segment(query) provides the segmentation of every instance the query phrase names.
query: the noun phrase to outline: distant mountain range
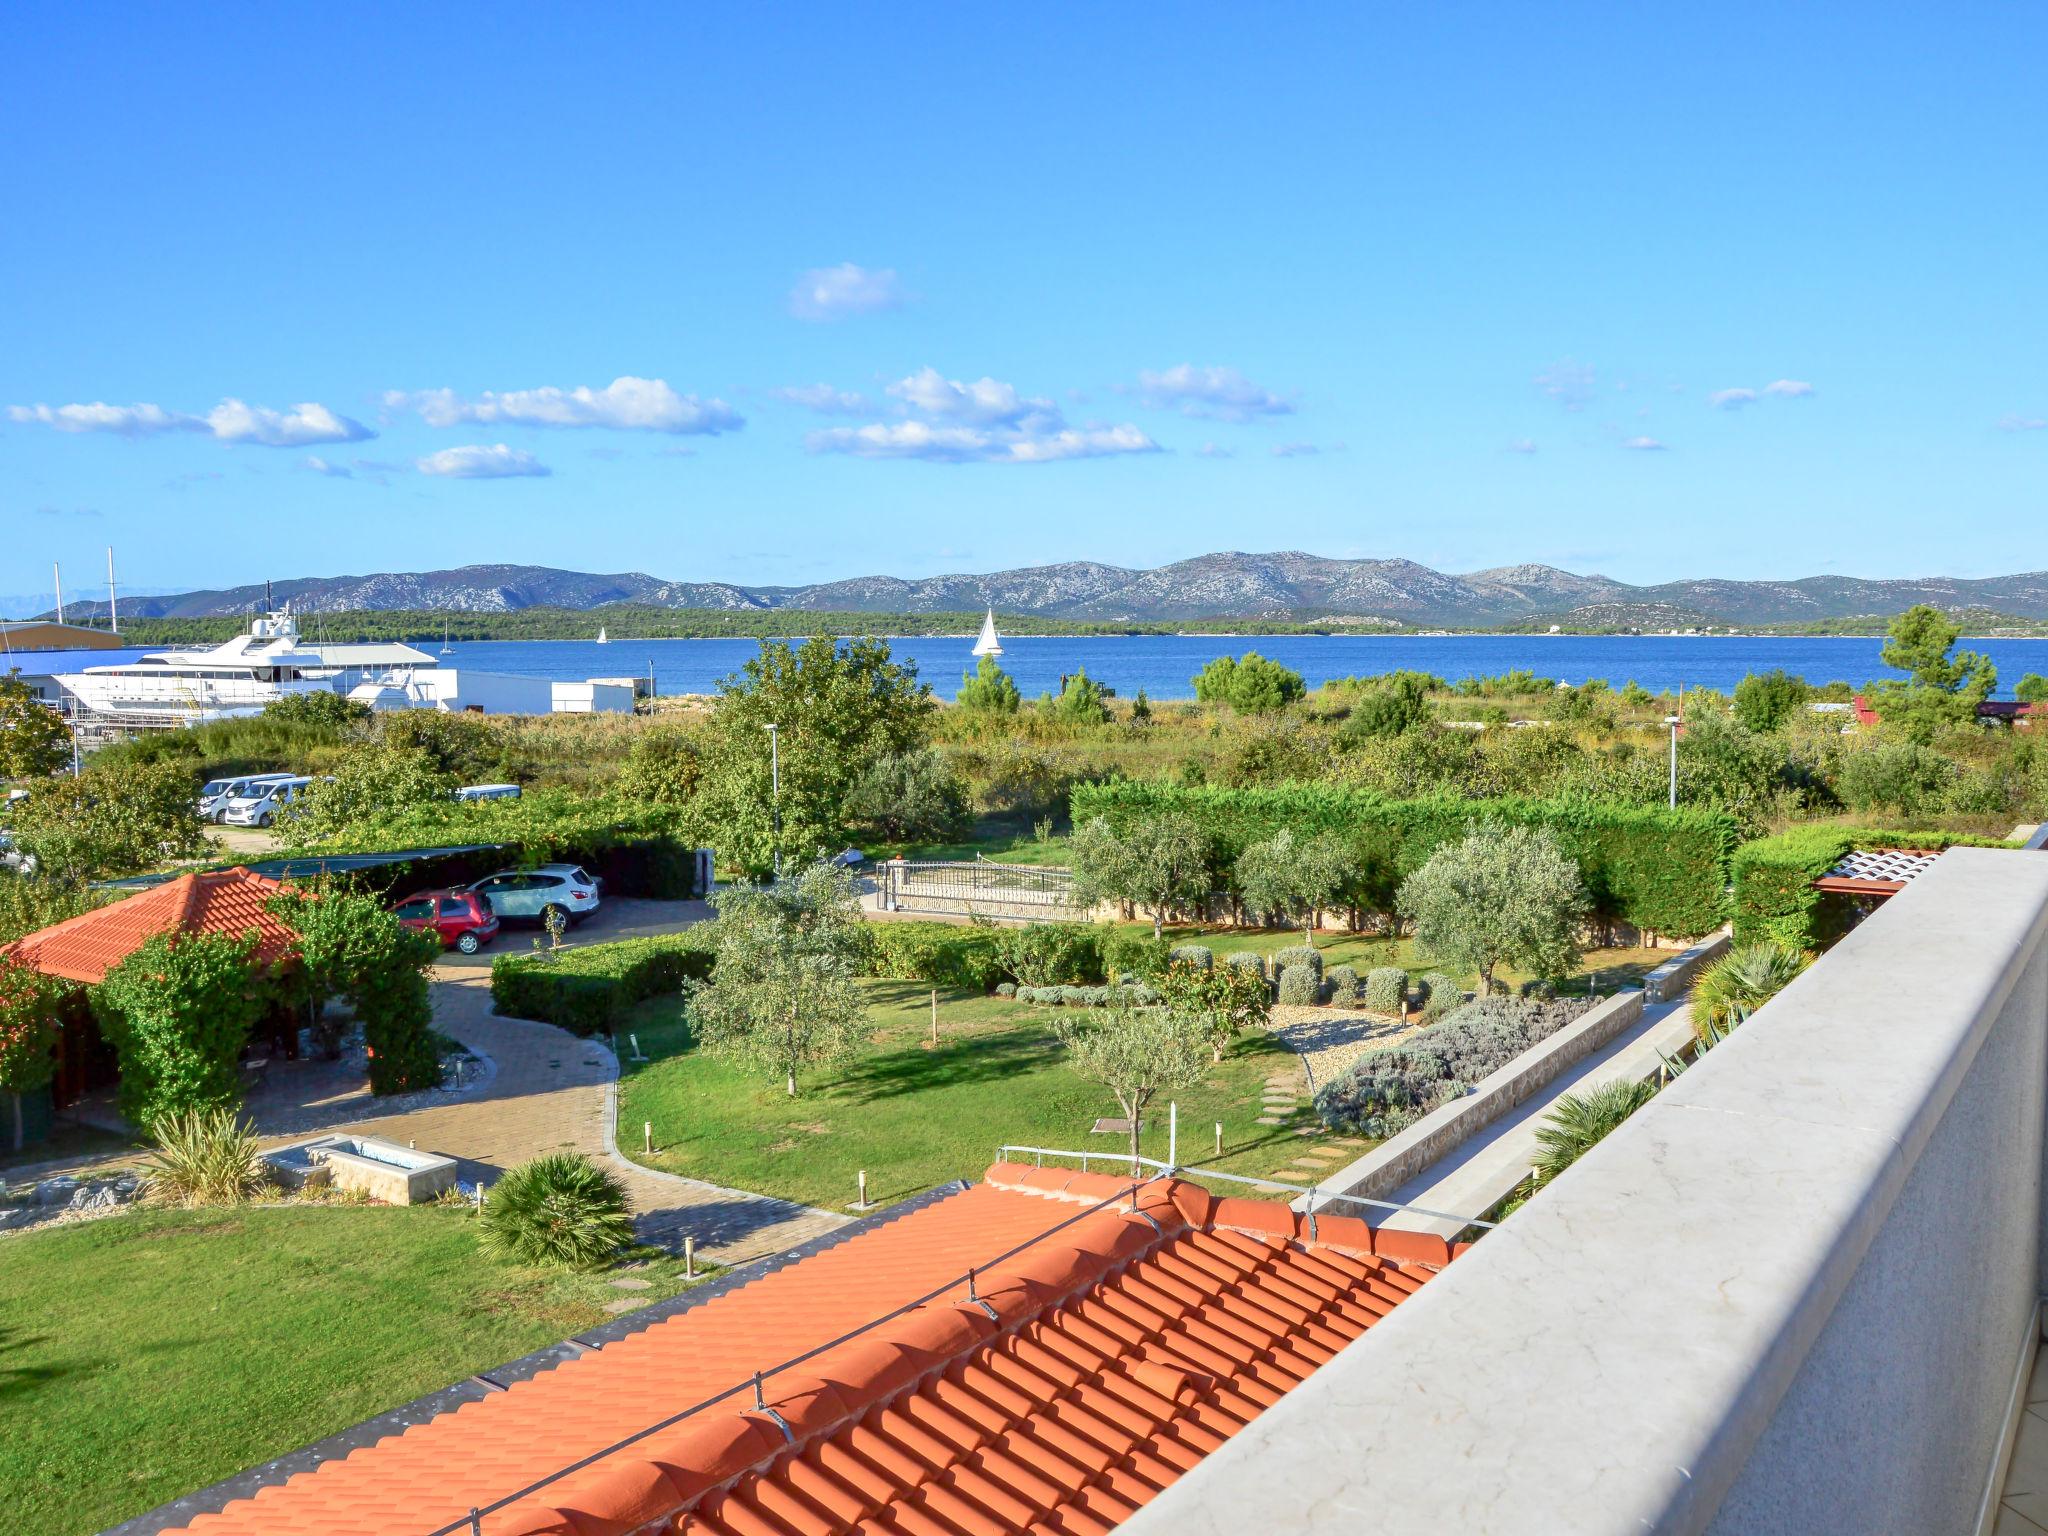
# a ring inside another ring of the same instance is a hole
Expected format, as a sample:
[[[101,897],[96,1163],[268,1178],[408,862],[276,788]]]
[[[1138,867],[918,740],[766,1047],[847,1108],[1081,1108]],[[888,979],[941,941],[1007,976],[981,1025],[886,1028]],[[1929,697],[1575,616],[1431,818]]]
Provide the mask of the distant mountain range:
[[[589,610],[613,604],[737,612],[947,613],[980,610],[1077,621],[1150,623],[1215,619],[1383,621],[1418,627],[1495,627],[1584,610],[1641,609],[1649,627],[1663,617],[1736,625],[1796,623],[1895,613],[1916,603],[2048,620],[2048,571],[1979,579],[1872,580],[1826,575],[1790,581],[1687,580],[1646,587],[1531,563],[1453,575],[1400,559],[1332,559],[1296,552],[1253,554],[1229,552],[1206,555],[1147,570],[1076,561],[979,575],[948,575],[917,579],[871,576],[797,587],[666,581],[640,572],[596,575],[535,566],[481,565],[443,571],[304,578],[271,583],[273,598],[307,614],[388,610],[503,613],[538,607]],[[237,615],[258,610],[265,600],[265,586],[123,598],[123,617],[176,618]],[[67,603],[70,617],[105,619],[105,603]]]

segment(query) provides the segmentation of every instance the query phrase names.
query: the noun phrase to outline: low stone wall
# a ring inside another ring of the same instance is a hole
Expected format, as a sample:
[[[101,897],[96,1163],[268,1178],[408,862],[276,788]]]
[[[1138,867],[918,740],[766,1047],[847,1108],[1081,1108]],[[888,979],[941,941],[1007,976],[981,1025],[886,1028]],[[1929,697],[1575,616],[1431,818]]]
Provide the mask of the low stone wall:
[[[1689,949],[1648,974],[1644,982],[1647,1002],[1653,1004],[1675,1000],[1684,995],[1702,968],[1727,953],[1732,942],[1728,934],[1718,934]]]
[[[1566,1070],[1607,1044],[1642,1017],[1646,995],[1639,989],[1617,994],[1488,1076],[1469,1093],[1433,1111],[1346,1168],[1318,1181],[1321,1189],[1371,1199],[1384,1199],[1473,1135],[1493,1123]]]

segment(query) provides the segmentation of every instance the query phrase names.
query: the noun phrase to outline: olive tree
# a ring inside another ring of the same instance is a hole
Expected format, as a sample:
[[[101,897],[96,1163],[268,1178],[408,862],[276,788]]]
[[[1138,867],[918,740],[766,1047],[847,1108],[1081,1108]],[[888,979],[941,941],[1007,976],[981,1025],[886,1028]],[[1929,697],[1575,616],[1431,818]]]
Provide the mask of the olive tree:
[[[1299,920],[1307,943],[1312,947],[1317,912],[1335,902],[1360,875],[1356,858],[1340,838],[1328,832],[1301,839],[1284,827],[1270,839],[1246,845],[1235,865],[1236,882],[1244,907],[1281,926]]]
[[[693,990],[689,1006],[691,1018],[707,1050],[782,1079],[790,1097],[798,1092],[798,1073],[807,1067],[842,1061],[856,1053],[865,1033],[864,1000],[856,979],[867,947],[851,878],[844,869],[821,862],[772,887],[736,889],[717,895],[717,958],[711,980]]]
[[[1134,1170],[1140,1155],[1140,1130],[1144,1111],[1159,1093],[1190,1085],[1201,1078],[1205,1064],[1205,1046],[1198,1026],[1186,1016],[1171,1009],[1114,1005],[1088,1011],[1085,1020],[1061,1020],[1053,1026],[1075,1071],[1107,1088],[1128,1121],[1130,1154]]]
[[[1100,816],[1076,829],[1068,843],[1068,859],[1073,872],[1072,901],[1084,911],[1105,900],[1144,906],[1151,911],[1154,937],[1161,936],[1166,913],[1200,903],[1209,893],[1208,842],[1198,822],[1184,813],[1170,812],[1138,819],[1120,833]]]
[[[1579,870],[1547,830],[1489,822],[1474,827],[1462,841],[1440,847],[1400,888],[1396,904],[1401,915],[1413,921],[1417,945],[1428,959],[1459,973],[1477,974],[1482,994],[1491,990],[1494,970],[1504,963],[1539,976],[1554,977],[1568,972],[1580,958],[1579,929],[1590,907]]]

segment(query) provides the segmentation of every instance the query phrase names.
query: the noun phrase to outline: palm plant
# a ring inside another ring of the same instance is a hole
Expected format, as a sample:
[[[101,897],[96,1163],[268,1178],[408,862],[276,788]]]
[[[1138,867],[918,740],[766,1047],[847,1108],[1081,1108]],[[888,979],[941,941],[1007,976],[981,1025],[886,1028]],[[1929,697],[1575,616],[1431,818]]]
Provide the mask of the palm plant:
[[[481,1242],[488,1252],[517,1262],[591,1269],[610,1261],[633,1234],[625,1188],[617,1178],[581,1153],[560,1152],[542,1155],[507,1172],[490,1191],[481,1215]]]
[[[1656,1085],[1649,1081],[1613,1081],[1584,1092],[1562,1095],[1535,1134],[1539,1150],[1533,1166],[1538,1184],[1549,1183],[1656,1094]]]
[[[267,1170],[258,1153],[258,1140],[231,1107],[210,1111],[189,1111],[161,1116],[152,1127],[153,1153],[145,1167],[150,1193],[157,1198],[175,1201],[187,1206],[239,1204],[259,1192],[268,1181]]]
[[[1726,1035],[1805,970],[1810,963],[1806,955],[1765,940],[1736,947],[1702,974],[1690,993],[1691,1014],[1696,1038],[1703,1049],[1713,1044],[1716,1032]]]

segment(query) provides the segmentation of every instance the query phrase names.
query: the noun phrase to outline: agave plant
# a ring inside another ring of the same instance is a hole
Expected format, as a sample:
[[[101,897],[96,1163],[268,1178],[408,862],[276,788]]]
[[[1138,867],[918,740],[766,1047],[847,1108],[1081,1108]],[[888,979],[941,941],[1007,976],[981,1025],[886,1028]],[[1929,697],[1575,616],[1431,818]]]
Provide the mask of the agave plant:
[[[1767,941],[1736,947],[1702,974],[1691,991],[1690,1004],[1696,1037],[1703,1048],[1714,1043],[1709,1029],[1717,1029],[1723,1034],[1737,1026],[1805,970],[1811,961],[1804,954]]]
[[[239,1204],[259,1192],[268,1181],[267,1169],[259,1156],[257,1138],[231,1107],[210,1111],[189,1111],[162,1116],[152,1128],[153,1152],[145,1168],[151,1195],[190,1206]]]
[[[481,1240],[487,1251],[518,1262],[592,1269],[609,1261],[632,1236],[632,1222],[622,1182],[581,1153],[560,1152],[542,1155],[507,1172],[490,1191],[481,1218]]]
[[[1562,1095],[1535,1134],[1539,1150],[1533,1166],[1538,1184],[1550,1182],[1657,1093],[1653,1082],[1620,1080],[1607,1083],[1582,1093]]]

